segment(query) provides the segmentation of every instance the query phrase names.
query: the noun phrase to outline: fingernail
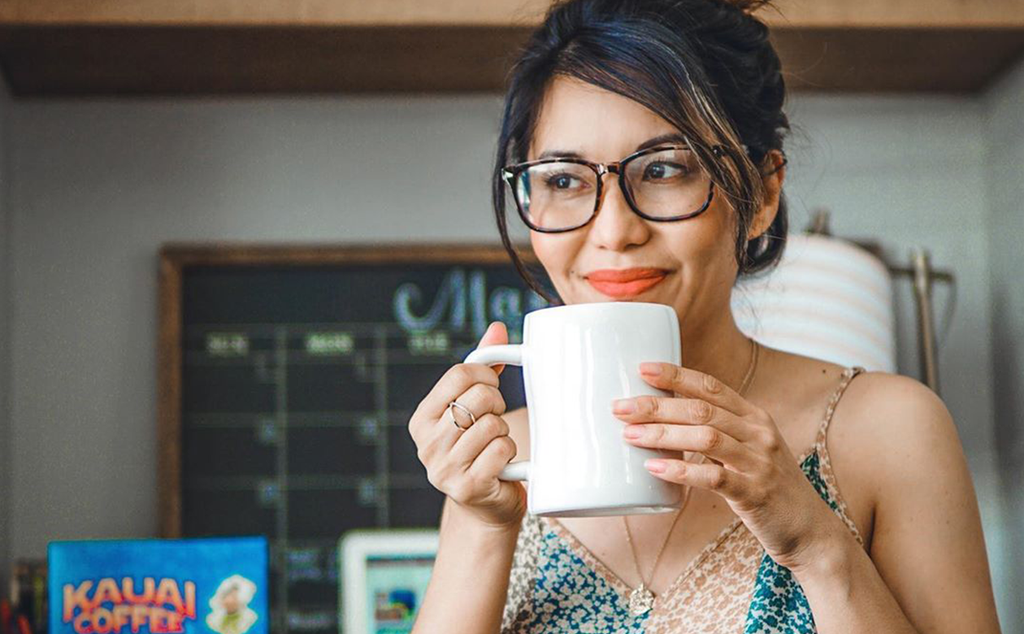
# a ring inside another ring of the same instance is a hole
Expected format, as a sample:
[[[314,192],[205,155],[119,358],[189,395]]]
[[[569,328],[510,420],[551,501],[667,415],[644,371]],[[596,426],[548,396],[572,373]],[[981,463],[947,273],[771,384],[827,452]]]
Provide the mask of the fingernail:
[[[645,461],[644,465],[650,472],[659,474],[665,472],[667,465],[663,460],[657,459],[650,459]]]
[[[656,376],[661,374],[661,365],[657,363],[644,362],[640,364],[640,372],[647,375]]]
[[[636,425],[626,427],[623,432],[625,438],[632,439],[637,439],[641,437],[643,430],[640,426],[634,426]]]
[[[613,412],[617,414],[627,414],[635,411],[635,405],[633,399],[617,399],[613,401]]]

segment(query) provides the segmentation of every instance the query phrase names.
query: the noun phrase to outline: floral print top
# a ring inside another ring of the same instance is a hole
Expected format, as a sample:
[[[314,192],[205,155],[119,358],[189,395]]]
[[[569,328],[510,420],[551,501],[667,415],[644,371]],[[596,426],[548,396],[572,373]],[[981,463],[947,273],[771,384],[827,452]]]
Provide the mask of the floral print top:
[[[632,616],[627,608],[630,589],[559,522],[529,514],[524,517],[515,552],[501,630],[502,634],[580,633],[599,634],[777,634],[816,633],[813,616],[803,591],[788,569],[775,563],[738,517],[734,520],[692,560],[664,593],[656,597],[653,608],[641,616]],[[847,367],[828,405],[814,445],[799,461],[802,470],[824,500],[841,519],[862,546],[862,537],[847,512],[846,505],[837,488],[826,444],[827,429],[834,411],[849,382],[864,368]]]

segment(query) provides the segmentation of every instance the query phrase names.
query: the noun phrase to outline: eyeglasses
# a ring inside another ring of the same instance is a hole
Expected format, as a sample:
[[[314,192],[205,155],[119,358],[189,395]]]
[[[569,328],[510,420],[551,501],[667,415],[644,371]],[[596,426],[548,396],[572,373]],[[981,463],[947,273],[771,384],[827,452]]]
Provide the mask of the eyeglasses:
[[[664,145],[638,151],[617,162],[597,163],[575,158],[553,158],[508,165],[500,173],[512,190],[520,216],[528,227],[538,232],[553,233],[571,231],[587,224],[598,214],[603,198],[603,176],[608,173],[617,174],[620,188],[628,205],[637,215],[648,220],[664,222],[688,219],[703,213],[710,205],[714,195],[714,183],[691,147],[682,145]],[[721,155],[721,147],[714,147],[714,154]]]

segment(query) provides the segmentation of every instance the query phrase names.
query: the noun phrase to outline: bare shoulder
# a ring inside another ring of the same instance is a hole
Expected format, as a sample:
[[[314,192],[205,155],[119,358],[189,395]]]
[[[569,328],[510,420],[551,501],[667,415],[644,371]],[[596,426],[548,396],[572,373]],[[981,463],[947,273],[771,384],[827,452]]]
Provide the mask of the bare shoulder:
[[[875,501],[904,492],[914,494],[907,487],[938,472],[969,478],[959,436],[951,415],[941,398],[925,385],[911,377],[881,372],[865,372],[852,381],[836,412],[830,433],[829,446],[835,460],[837,471],[845,465],[861,464],[857,474],[872,484],[878,494]]]
[[[941,398],[925,385],[910,377],[882,372],[863,372],[850,383],[835,413],[829,439],[830,447],[865,455],[872,454],[876,465],[879,460],[894,466],[914,467],[914,459],[928,459],[932,467],[939,467],[929,457],[935,449],[945,449],[943,455],[960,453],[959,437],[951,416]]]
[[[939,492],[934,488],[940,479],[946,479],[949,486],[962,491],[970,488],[970,476],[952,417],[942,400],[929,388],[913,378],[895,374],[871,371],[863,372],[850,382],[836,408],[828,434],[827,443],[833,469],[840,488],[869,547],[878,535],[880,517],[911,508],[907,499]]]
[[[529,459],[530,452],[528,414],[526,406],[513,410],[507,411],[502,417],[510,427],[509,435],[515,443],[517,448],[517,453],[512,462],[524,461]]]
[[[998,632],[998,627],[979,511],[971,476],[953,419],[940,397],[914,378],[879,372],[867,372],[852,381],[835,414],[828,441],[833,467],[841,489],[845,482],[869,496],[873,514],[872,533],[868,548],[872,561],[908,618],[922,631],[947,632]],[[949,587],[957,587],[957,593],[948,593]]]
[[[934,459],[941,457],[944,466],[958,466],[948,473],[963,474],[964,459],[953,422],[943,402],[931,389],[911,377],[873,371],[860,373],[847,384],[835,406],[826,441],[838,487],[850,515],[867,542],[871,543],[879,507],[885,497],[913,494],[915,482],[941,466]],[[778,425],[795,453],[812,445],[828,407],[841,385],[847,366],[772,349],[765,359],[766,376],[771,377],[761,389],[762,400],[775,417]]]

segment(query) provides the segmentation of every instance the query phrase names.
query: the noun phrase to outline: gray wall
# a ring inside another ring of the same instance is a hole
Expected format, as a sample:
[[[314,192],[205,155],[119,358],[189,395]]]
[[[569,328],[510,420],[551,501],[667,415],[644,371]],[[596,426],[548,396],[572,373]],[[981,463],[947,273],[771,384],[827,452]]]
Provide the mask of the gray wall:
[[[487,177],[501,108],[493,96],[464,97],[94,101],[15,101],[7,138],[13,310],[11,429],[9,433],[13,487],[12,552],[18,556],[42,556],[50,539],[152,535],[156,532],[155,341],[156,250],[166,240],[497,241],[488,206]],[[937,267],[954,269],[960,282],[959,308],[941,353],[945,399],[957,422],[975,476],[1001,608],[1009,611],[1007,555],[1016,535],[1006,535],[993,414],[993,317],[990,307],[989,236],[986,229],[987,101],[973,98],[801,97],[792,101],[791,120],[799,127],[791,141],[788,190],[795,229],[803,228],[814,206],[833,208],[836,234],[881,240],[893,257],[903,259],[912,244],[930,247]],[[899,330],[907,342],[911,331],[909,296],[904,287]],[[916,374],[915,349],[908,344],[899,356],[903,372]]]
[[[10,401],[10,327],[9,308],[14,296],[9,286],[10,266],[10,213],[6,195],[9,182],[6,152],[8,147],[7,138],[7,119],[10,109],[10,101],[5,82],[0,78],[0,596],[7,596],[7,590],[11,540],[10,522],[12,503],[11,476],[11,438],[9,409]]]
[[[51,539],[150,535],[156,532],[155,373],[157,250],[162,241],[229,239],[332,241],[373,240],[485,240],[494,237],[485,186],[498,105],[495,97],[458,99],[314,99],[234,101],[19,101],[14,104],[10,139],[14,277],[13,344],[13,550],[17,555],[41,556]]]
[[[1006,579],[1008,596],[1018,596],[1017,602],[1007,602],[1006,621],[1017,623],[1024,622],[1024,608],[1018,601],[1024,594],[1024,550],[1020,546],[1024,531],[1024,392],[1022,382],[1024,375],[1024,238],[1024,63],[1020,63],[986,98],[986,123],[989,141],[985,164],[989,212],[988,221],[990,253],[992,316],[993,357],[993,372],[996,461],[1003,478],[1001,492],[1003,503],[1005,534],[1014,537],[1017,547],[1007,549],[1006,569],[1013,575]]]

